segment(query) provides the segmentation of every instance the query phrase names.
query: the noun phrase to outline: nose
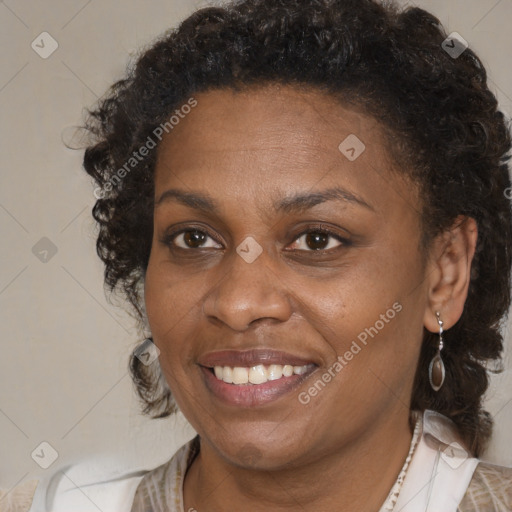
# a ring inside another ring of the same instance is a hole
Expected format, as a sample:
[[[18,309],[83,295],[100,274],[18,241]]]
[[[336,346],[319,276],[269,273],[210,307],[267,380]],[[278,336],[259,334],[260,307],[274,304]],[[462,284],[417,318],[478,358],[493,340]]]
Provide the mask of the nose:
[[[292,313],[291,303],[285,286],[284,277],[280,276],[277,269],[273,266],[269,256],[264,252],[254,261],[249,263],[235,252],[228,257],[223,265],[223,276],[218,283],[204,299],[203,310],[204,314],[213,321],[219,321],[237,331],[245,331],[254,323],[258,323],[264,319],[277,322],[284,322],[289,319]]]

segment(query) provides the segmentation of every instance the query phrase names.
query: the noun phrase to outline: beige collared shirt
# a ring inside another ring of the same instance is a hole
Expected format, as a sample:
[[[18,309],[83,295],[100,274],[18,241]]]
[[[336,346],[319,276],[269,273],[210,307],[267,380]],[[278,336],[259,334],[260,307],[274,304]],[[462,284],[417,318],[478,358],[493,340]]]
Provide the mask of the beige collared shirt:
[[[419,444],[413,455],[411,466],[408,470],[394,510],[404,512],[512,512],[512,468],[506,468],[482,462],[468,456],[452,422],[447,418],[433,411],[426,411],[419,418],[422,431]],[[131,512],[184,512],[183,495],[184,475],[199,451],[199,437],[196,437],[178,451],[169,462],[148,473],[143,477],[136,490]]]
[[[512,469],[486,463],[468,456],[461,444],[455,427],[449,419],[433,411],[426,410],[422,416],[422,431],[400,490],[394,512],[512,512]],[[31,509],[30,504],[33,485],[23,484],[24,488],[11,490],[9,499],[0,500],[0,512],[98,512],[185,512],[183,500],[183,485],[186,472],[199,450],[199,437],[195,437],[180,448],[168,462],[150,471],[145,470],[129,474],[119,472],[103,474],[97,468],[77,466],[71,478],[64,471],[56,472],[47,482],[38,484]],[[16,503],[15,496],[21,497]]]

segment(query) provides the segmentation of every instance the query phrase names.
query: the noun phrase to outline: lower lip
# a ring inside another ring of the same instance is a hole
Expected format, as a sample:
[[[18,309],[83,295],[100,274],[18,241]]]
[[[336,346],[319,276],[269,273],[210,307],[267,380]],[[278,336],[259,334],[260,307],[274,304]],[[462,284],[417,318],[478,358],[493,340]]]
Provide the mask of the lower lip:
[[[223,382],[216,377],[209,368],[200,366],[207,388],[218,398],[227,404],[245,407],[253,407],[265,404],[276,400],[298,388],[303,381],[311,375],[316,368],[302,375],[293,375],[289,377],[283,377],[279,379],[260,384],[235,385]]]

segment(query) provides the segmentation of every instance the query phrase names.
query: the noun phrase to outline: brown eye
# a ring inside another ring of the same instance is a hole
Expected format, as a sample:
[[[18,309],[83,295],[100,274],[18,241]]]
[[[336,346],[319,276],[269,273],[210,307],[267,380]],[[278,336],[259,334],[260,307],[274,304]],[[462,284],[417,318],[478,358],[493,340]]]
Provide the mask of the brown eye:
[[[343,245],[346,245],[343,239],[336,235],[324,231],[312,230],[301,235],[296,239],[292,247],[295,250],[300,250],[308,252],[317,251],[324,251],[336,248]]]
[[[198,231],[188,231],[183,234],[183,239],[185,243],[188,247],[196,248],[202,245],[207,237],[205,233]]]
[[[188,229],[190,230],[184,230],[173,235],[166,242],[167,245],[174,245],[182,249],[216,248],[221,248],[222,246],[215,241],[208,233],[200,230]]]
[[[325,249],[328,243],[329,235],[322,233],[308,233],[305,238],[306,244],[310,249],[316,250],[320,250]]]

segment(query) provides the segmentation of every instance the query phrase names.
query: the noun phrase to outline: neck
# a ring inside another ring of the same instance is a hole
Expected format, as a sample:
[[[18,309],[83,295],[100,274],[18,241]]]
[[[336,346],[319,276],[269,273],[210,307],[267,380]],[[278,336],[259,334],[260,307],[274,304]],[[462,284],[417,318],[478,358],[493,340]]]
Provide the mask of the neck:
[[[278,512],[293,510],[300,506],[301,511],[310,512],[321,510],[328,512],[342,510],[346,512],[377,512],[384,502],[402,467],[409,450],[412,436],[408,413],[392,417],[383,422],[376,421],[370,429],[356,439],[329,452],[316,457],[312,456],[307,464],[281,470],[262,470],[244,469],[230,464],[215,453],[207,443],[201,441],[201,449],[186,475],[184,486],[185,510],[194,509],[198,511],[226,512],[233,510],[250,510],[256,512],[272,510]]]

